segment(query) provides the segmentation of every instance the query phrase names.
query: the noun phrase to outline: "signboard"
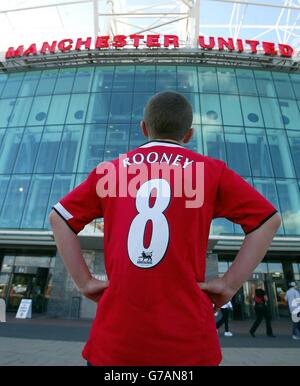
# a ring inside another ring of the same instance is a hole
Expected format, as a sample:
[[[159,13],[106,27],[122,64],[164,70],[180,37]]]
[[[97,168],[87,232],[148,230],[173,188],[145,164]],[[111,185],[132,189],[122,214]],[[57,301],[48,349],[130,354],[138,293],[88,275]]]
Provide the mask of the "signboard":
[[[58,52],[65,53],[70,51],[118,49],[129,48],[167,49],[176,49],[180,48],[180,38],[176,35],[167,35],[153,34],[149,35],[133,34],[132,35],[98,36],[93,39],[92,37],[78,38],[74,40],[69,38],[50,42],[46,41],[41,44],[33,43],[28,46],[21,45],[17,47],[9,47],[4,58],[8,59],[49,54],[54,54]],[[253,54],[263,54],[269,56],[278,56],[291,58],[294,54],[294,50],[289,44],[276,44],[272,42],[237,38],[237,39],[230,38],[198,36],[197,43],[197,48],[201,50],[215,50],[241,53],[246,52]]]
[[[16,317],[16,318],[21,319],[31,318],[32,316],[32,299],[22,299],[22,300],[18,309],[18,311]]]
[[[6,305],[4,299],[1,299],[0,297],[0,322],[6,322]]]

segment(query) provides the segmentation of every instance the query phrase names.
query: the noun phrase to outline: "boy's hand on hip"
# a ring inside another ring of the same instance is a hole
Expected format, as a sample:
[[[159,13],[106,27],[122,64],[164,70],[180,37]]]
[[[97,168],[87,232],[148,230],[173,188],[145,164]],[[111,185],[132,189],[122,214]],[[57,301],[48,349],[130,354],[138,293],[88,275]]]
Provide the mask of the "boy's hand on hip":
[[[94,278],[90,278],[86,283],[84,287],[80,288],[81,293],[86,297],[91,300],[97,303],[99,301],[105,290],[108,287],[109,283],[108,281],[102,281]]]
[[[215,308],[219,308],[230,301],[235,294],[237,292],[230,288],[229,288],[223,278],[218,278],[207,281],[209,282],[198,283],[199,287],[209,296],[215,307]]]

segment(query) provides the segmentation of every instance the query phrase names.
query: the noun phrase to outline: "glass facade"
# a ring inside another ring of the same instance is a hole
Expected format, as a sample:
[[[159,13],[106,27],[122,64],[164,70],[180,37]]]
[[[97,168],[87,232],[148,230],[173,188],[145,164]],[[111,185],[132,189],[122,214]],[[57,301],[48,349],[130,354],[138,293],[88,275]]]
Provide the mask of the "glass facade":
[[[188,147],[209,156],[223,160],[270,200],[281,212],[283,220],[279,235],[300,235],[300,74],[289,74],[258,70],[187,66],[140,65],[136,66],[121,65],[113,66],[67,68],[4,74],[0,75],[0,229],[49,229],[47,214],[54,203],[85,178],[88,172],[101,161],[114,159],[119,155],[145,142],[139,128],[144,106],[149,97],[155,92],[170,89],[183,93],[193,104],[195,135]],[[241,229],[222,219],[218,219],[213,222],[211,230],[214,234],[242,233]]]

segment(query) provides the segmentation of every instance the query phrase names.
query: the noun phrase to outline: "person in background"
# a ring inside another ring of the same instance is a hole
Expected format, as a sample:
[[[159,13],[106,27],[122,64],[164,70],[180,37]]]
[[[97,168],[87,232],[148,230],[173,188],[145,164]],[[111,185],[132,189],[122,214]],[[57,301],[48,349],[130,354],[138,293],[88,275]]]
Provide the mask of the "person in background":
[[[265,319],[266,327],[266,333],[268,337],[275,337],[272,330],[271,321],[268,309],[266,304],[268,299],[267,298],[266,294],[262,286],[259,286],[255,291],[254,304],[255,302],[254,308],[256,316],[256,319],[254,323],[249,331],[252,337],[255,337],[255,332],[261,323],[263,319]]]
[[[227,302],[229,303],[224,304],[221,308],[221,312],[222,316],[220,320],[216,322],[216,328],[219,329],[223,324],[225,325],[225,329],[224,336],[227,337],[232,337],[233,335],[233,333],[229,331],[229,311],[233,309],[231,301]]]
[[[295,282],[291,282],[290,284],[289,282],[289,290],[286,292],[285,299],[287,301],[291,315],[291,317],[294,310],[295,310],[297,306],[292,302],[296,299],[300,299],[300,294],[298,290],[297,289],[297,285]],[[292,339],[296,340],[300,340],[300,321],[296,322],[292,321],[293,325],[292,334]]]

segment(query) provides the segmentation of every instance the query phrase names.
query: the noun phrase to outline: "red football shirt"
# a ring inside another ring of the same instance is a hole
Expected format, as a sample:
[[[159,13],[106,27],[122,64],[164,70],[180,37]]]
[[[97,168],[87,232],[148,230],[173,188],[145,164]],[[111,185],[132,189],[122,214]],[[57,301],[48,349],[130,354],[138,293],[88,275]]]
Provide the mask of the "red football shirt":
[[[212,218],[224,217],[242,226],[246,234],[256,229],[277,211],[267,200],[242,178],[227,167],[224,162],[204,156],[167,141],[152,141],[116,160],[100,164],[90,174],[87,179],[56,204],[54,208],[76,233],[95,218],[104,217],[104,251],[106,272],[110,283],[99,302],[89,339],[83,351],[83,357],[94,365],[218,365],[221,360],[221,352],[216,330],[212,304],[209,298],[196,284],[205,280],[206,252]]]

